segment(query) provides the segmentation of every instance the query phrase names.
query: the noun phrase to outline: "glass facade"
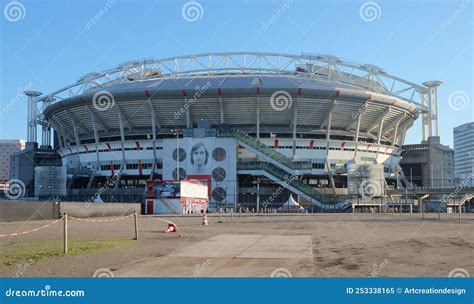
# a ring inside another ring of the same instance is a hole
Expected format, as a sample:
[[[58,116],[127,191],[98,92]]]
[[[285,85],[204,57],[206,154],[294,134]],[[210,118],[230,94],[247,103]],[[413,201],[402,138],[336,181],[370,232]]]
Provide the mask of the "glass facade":
[[[460,179],[471,178],[474,173],[474,122],[470,122],[454,128],[454,151],[455,169],[455,173],[456,177]]]

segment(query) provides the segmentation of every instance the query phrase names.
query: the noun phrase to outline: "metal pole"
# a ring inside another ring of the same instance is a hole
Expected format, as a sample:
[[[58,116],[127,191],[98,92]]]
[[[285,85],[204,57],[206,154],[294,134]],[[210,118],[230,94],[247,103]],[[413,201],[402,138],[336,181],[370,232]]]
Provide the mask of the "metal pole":
[[[177,146],[177,161],[176,159],[177,163],[177,180],[180,180],[180,171],[179,173],[180,168],[179,163],[180,159],[179,156],[180,158],[179,151],[179,134],[177,130],[176,130]]]
[[[441,170],[441,188],[444,188],[444,168],[442,165]]]
[[[408,205],[408,189],[409,188],[405,187],[405,205]]]
[[[458,207],[459,218],[459,222],[461,222],[461,212],[462,214],[461,207],[461,202]]]
[[[260,180],[258,177],[257,182],[257,213],[259,213],[260,203]]]
[[[64,218],[63,222],[64,224],[63,229],[64,227],[63,234],[64,252],[65,255],[67,255],[68,249],[68,237],[67,233],[68,227],[67,221],[68,217],[67,218],[67,213],[64,213]]]
[[[138,233],[137,218],[137,213],[138,212],[134,211],[134,224],[135,234],[135,238],[133,239],[138,240]]]
[[[433,173],[434,167],[435,166],[431,165],[431,187],[433,190],[434,185],[433,187]]]

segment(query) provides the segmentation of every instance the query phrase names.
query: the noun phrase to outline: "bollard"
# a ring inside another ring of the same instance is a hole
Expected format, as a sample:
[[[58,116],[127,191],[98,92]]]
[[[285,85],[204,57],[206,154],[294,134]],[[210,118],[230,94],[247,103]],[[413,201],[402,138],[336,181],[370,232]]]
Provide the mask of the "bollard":
[[[67,213],[64,213],[64,222],[63,220],[64,226],[63,234],[64,250],[64,254],[67,255],[68,249],[68,243],[67,226],[68,228],[67,219]]]
[[[220,211],[220,215],[218,223],[223,223],[222,218],[223,212],[222,208]]]
[[[138,212],[134,211],[134,222],[135,236],[134,240],[138,240],[138,233],[137,218],[137,213]]]

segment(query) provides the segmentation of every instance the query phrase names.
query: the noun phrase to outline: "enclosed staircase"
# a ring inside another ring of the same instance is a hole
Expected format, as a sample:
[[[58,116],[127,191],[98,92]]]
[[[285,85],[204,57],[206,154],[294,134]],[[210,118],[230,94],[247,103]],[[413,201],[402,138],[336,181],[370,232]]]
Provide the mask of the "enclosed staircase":
[[[239,172],[245,174],[265,176],[281,186],[299,195],[305,200],[322,210],[336,212],[344,211],[350,208],[351,204],[349,200],[344,200],[335,196],[323,194],[317,191],[312,187],[300,181],[299,177],[305,173],[310,173],[312,168],[311,160],[295,161],[267,146],[260,141],[239,130],[231,130],[224,132],[219,132],[217,137],[231,137],[236,139],[239,145],[255,154],[262,161],[250,162],[238,162],[237,168]]]

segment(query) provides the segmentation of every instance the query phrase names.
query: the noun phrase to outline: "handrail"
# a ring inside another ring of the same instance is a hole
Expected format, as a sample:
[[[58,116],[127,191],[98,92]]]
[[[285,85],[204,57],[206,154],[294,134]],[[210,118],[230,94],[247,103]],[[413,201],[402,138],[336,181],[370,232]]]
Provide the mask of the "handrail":
[[[315,190],[311,187],[305,184],[299,180],[291,177],[291,175],[272,164],[265,162],[239,162],[237,166],[238,170],[262,170],[285,182],[309,196],[316,200],[320,201],[323,204],[328,204],[333,205],[341,202],[333,196],[326,195],[319,192]]]
[[[290,169],[295,170],[312,170],[312,164],[310,160],[299,161],[295,161],[289,158],[275,150],[268,147],[259,140],[254,138],[250,136],[246,133],[240,130],[231,130],[227,131],[221,131],[217,132],[217,137],[234,137],[245,143],[266,155],[284,165]]]

